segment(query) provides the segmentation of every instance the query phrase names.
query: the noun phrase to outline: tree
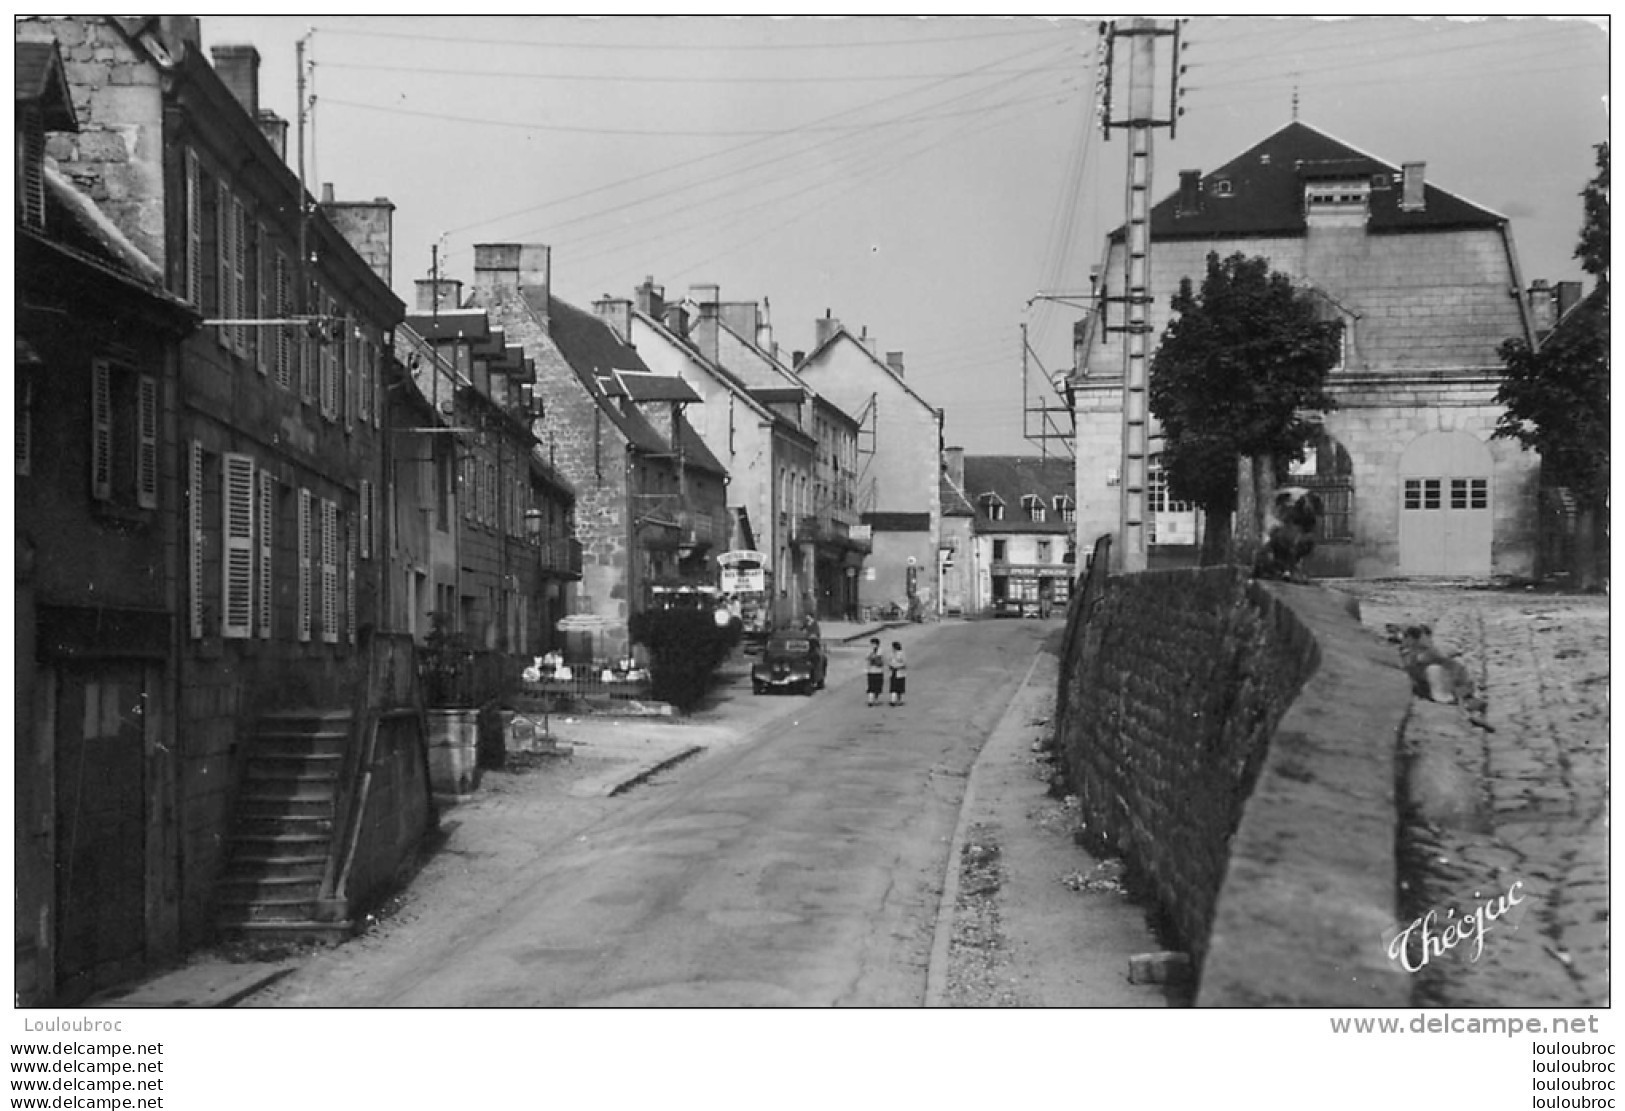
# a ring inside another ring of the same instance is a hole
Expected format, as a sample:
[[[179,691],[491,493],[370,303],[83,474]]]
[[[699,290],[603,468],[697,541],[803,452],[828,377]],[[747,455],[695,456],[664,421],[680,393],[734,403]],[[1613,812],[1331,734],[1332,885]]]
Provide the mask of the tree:
[[[1566,487],[1575,499],[1577,515],[1574,575],[1581,590],[1599,587],[1597,522],[1607,507],[1610,472],[1609,431],[1609,146],[1605,143],[1597,145],[1597,174],[1583,189],[1584,217],[1575,256],[1598,281],[1596,289],[1560,321],[1552,333],[1535,347],[1519,337],[1505,341],[1498,350],[1505,367],[1495,401],[1505,407],[1493,434],[1495,438],[1512,439],[1541,453],[1544,485]]]
[[[1307,414],[1330,411],[1336,404],[1325,388],[1326,376],[1339,359],[1342,323],[1324,320],[1315,296],[1296,287],[1286,275],[1271,270],[1267,259],[1236,254],[1224,259],[1210,252],[1199,294],[1187,276],[1170,305],[1178,315],[1168,326],[1151,364],[1148,400],[1164,436],[1163,461],[1171,497],[1197,504],[1207,517],[1202,559],[1204,566],[1230,557],[1230,521],[1238,506],[1238,476],[1244,459],[1256,462],[1251,472],[1279,479],[1276,469],[1298,458],[1316,429]]]

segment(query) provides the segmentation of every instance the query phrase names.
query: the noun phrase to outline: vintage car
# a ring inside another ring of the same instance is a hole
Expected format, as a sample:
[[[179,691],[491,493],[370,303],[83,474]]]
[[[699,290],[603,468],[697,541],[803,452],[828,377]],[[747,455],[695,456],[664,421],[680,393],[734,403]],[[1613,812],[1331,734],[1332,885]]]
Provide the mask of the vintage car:
[[[751,674],[753,691],[759,695],[771,690],[789,690],[809,694],[824,687],[827,668],[827,659],[819,636],[805,631],[786,632],[776,631],[768,637],[761,655],[753,665]]]

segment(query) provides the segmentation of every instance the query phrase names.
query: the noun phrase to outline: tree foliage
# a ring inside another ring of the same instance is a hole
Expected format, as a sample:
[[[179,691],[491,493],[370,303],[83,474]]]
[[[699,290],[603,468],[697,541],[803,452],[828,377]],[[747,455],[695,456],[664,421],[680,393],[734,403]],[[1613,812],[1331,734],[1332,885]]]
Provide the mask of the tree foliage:
[[[1238,459],[1270,457],[1280,466],[1300,457],[1314,431],[1308,413],[1330,411],[1336,404],[1325,388],[1326,376],[1339,359],[1341,322],[1324,320],[1316,298],[1294,286],[1288,276],[1271,270],[1267,259],[1236,253],[1222,260],[1211,252],[1199,293],[1187,276],[1170,305],[1178,315],[1168,326],[1150,367],[1149,403],[1165,438],[1162,458],[1172,497],[1198,504],[1211,518],[1227,519],[1237,506]]]
[[[633,641],[646,647],[650,654],[651,696],[686,712],[697,706],[710,688],[716,672],[740,638],[740,628],[737,622],[719,628],[712,610],[665,609],[639,612],[632,615],[629,630]]]
[[[1568,487],[1586,507],[1600,507],[1608,497],[1609,451],[1609,339],[1608,241],[1609,237],[1608,143],[1598,145],[1598,173],[1583,190],[1584,218],[1576,254],[1585,269],[1598,278],[1598,288],[1559,322],[1559,326],[1536,348],[1520,338],[1508,339],[1498,349],[1505,367],[1495,401],[1505,406],[1493,436],[1516,440],[1540,453],[1548,484]]]

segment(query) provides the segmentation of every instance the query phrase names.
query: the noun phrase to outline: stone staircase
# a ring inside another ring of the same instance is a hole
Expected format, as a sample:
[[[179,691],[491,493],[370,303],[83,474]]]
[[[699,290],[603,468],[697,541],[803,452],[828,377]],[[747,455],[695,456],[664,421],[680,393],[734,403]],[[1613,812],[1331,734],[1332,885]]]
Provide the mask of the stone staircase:
[[[226,868],[217,886],[217,926],[221,937],[257,941],[337,941],[352,933],[341,906],[336,908],[322,896],[334,849],[341,777],[353,717],[348,711],[309,711],[267,715],[259,720],[246,763],[234,820]]]

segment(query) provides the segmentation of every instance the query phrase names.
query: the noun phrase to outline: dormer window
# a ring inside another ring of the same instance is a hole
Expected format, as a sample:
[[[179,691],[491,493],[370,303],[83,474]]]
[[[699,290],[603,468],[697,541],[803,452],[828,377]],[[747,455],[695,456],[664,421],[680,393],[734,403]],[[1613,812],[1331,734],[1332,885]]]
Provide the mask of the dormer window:
[[[982,494],[979,500],[982,511],[990,521],[1002,521],[1004,517],[1004,502],[995,494],[990,492]]]
[[[1046,511],[1042,499],[1034,495],[1025,495],[1022,499],[1022,506],[1029,519],[1034,522],[1044,522],[1046,518]]]
[[[1072,498],[1065,495],[1058,495],[1053,498],[1053,507],[1060,520],[1067,523],[1073,523],[1075,519],[1075,506]]]
[[[1233,183],[1228,180],[1219,180],[1214,183],[1214,192],[1216,196],[1224,197],[1233,195]]]
[[[1365,178],[1355,179],[1315,180],[1304,185],[1305,216],[1338,215],[1364,215],[1368,209],[1370,189],[1370,180]]]

